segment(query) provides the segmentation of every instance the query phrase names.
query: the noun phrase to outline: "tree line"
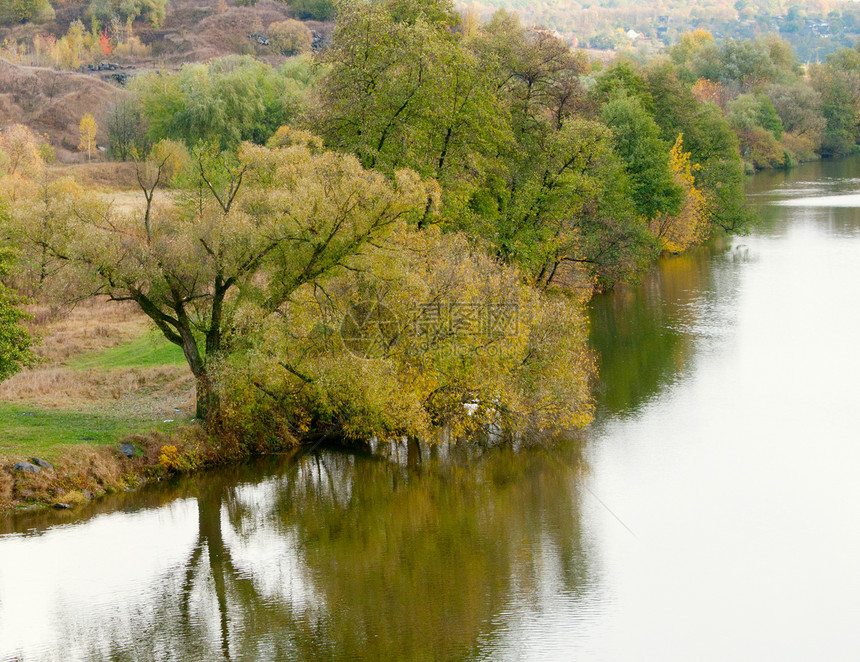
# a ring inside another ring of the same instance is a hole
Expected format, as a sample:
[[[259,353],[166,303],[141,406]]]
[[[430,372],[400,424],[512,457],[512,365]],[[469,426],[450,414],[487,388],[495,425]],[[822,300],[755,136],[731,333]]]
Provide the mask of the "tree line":
[[[636,277],[662,251],[680,252],[718,233],[742,232],[753,222],[744,205],[744,161],[750,154],[738,117],[788,146],[788,136],[802,139],[805,116],[791,125],[787,111],[820,94],[775,41],[715,48],[723,68],[710,70],[715,46],[703,35],[693,35],[667,57],[642,65],[624,60],[600,69],[546,31],[527,28],[503,11],[485,23],[463,19],[446,0],[389,0],[340,3],[331,47],[321,56],[293,58],[277,69],[248,57],[231,57],[136,77],[129,96],[104,117],[113,157],[133,160],[141,205],[131,213],[65,179],[45,177],[35,142],[24,155],[29,167],[5,171],[1,191],[13,203],[2,226],[30,265],[20,281],[26,292],[41,297],[59,280],[85,293],[135,302],[168,340],[180,346],[197,381],[198,416],[247,440],[298,438],[309,430],[336,429],[352,436],[467,432],[488,423],[542,428],[585,424],[591,417],[589,386],[593,371],[582,304],[590,293]],[[823,113],[821,150],[831,127]],[[788,90],[791,104],[774,92]]]

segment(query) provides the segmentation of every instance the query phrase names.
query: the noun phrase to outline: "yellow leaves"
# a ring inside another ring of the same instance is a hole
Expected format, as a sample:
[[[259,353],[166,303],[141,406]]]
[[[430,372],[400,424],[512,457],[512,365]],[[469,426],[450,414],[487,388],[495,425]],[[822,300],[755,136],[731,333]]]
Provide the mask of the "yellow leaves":
[[[136,165],[138,179],[142,186],[149,188],[156,186],[167,187],[176,174],[181,171],[189,161],[189,155],[187,149],[183,143],[167,139],[162,139],[152,146],[146,158],[141,159],[136,155],[134,156],[139,159]]]
[[[680,134],[670,152],[670,165],[675,181],[684,189],[684,198],[680,213],[676,216],[661,214],[652,221],[651,230],[661,243],[662,250],[674,253],[679,253],[704,240],[708,231],[708,206],[705,194],[695,187],[695,179],[693,173],[699,166],[690,162],[690,153],[683,150],[683,135]]]
[[[321,138],[308,131],[301,130],[286,126],[281,126],[267,142],[266,146],[272,148],[288,147],[295,145],[302,146],[307,148],[314,153],[323,151],[324,145]]]
[[[158,461],[161,466],[166,469],[173,469],[177,468],[178,462],[178,450],[176,446],[172,445],[165,445],[161,447]]]
[[[293,236],[304,236],[314,242],[322,239],[337,228],[336,233],[341,240],[358,240],[370,233],[375,233],[401,219],[416,219],[424,210],[428,200],[436,199],[435,184],[424,182],[414,171],[397,172],[394,185],[380,173],[364,169],[355,156],[332,152],[319,152],[319,139],[309,133],[285,128],[277,133],[275,143],[285,145],[274,149],[245,143],[240,148],[239,159],[249,169],[246,176],[249,183],[241,202],[242,207],[257,216],[267,216],[271,221],[282,224],[282,230]]]
[[[40,151],[42,139],[30,129],[24,125],[16,123],[5,127],[0,133],[0,150],[3,154],[2,163],[6,175],[20,175],[31,178],[36,176],[43,166],[43,162]]]
[[[193,469],[197,466],[198,462],[194,455],[193,451],[187,450],[181,451],[174,445],[163,445],[160,450],[158,460],[158,464],[166,471],[188,471]]]
[[[79,130],[80,140],[78,149],[87,153],[89,161],[92,157],[92,152],[95,145],[96,135],[98,128],[97,124],[93,115],[89,112],[84,114],[79,124]]]

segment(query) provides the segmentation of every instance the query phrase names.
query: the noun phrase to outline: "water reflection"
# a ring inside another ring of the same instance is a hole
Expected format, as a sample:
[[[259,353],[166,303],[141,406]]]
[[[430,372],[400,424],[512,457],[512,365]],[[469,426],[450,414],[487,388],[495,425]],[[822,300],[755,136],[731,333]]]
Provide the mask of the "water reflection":
[[[733,304],[738,284],[736,264],[750,259],[748,251],[742,243],[730,249],[724,242],[717,242],[682,255],[662,258],[654,269],[637,286],[621,286],[615,292],[594,298],[591,314],[591,342],[599,357],[598,422],[610,416],[623,416],[635,414],[652,399],[659,397],[665,388],[683,379],[697,355],[704,350],[707,339],[719,339],[729,332],[733,323]]]
[[[0,659],[152,659],[203,660],[228,659],[461,659],[479,654],[479,647],[504,634],[506,623],[498,617],[511,605],[538,604],[541,593],[577,595],[588,589],[587,559],[580,530],[578,478],[581,470],[579,444],[571,441],[518,453],[510,446],[424,449],[421,460],[398,462],[364,453],[331,450],[239,468],[174,486],[183,496],[164,507],[94,516],[86,523],[5,537],[0,545]]]

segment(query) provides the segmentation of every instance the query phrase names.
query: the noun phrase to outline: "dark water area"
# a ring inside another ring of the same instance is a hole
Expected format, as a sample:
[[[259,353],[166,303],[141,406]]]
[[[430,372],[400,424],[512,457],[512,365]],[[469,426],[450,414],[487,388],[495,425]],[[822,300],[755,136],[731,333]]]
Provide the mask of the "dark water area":
[[[856,660],[860,649],[860,482],[860,386],[860,159],[759,174],[750,183],[750,200],[764,220],[752,234],[661,261],[641,283],[593,300],[592,341],[601,369],[596,422],[585,432],[552,440],[480,441],[468,446],[383,445],[374,450],[305,449],[104,499],[78,511],[18,514],[0,520],[0,660]]]

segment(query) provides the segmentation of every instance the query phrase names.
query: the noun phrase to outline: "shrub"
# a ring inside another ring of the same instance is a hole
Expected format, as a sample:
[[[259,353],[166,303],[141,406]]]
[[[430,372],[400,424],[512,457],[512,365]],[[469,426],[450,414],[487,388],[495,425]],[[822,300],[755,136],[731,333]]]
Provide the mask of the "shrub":
[[[311,49],[312,41],[312,33],[301,21],[289,20],[273,23],[268,27],[269,40],[273,49],[285,55],[294,55],[307,52]]]

